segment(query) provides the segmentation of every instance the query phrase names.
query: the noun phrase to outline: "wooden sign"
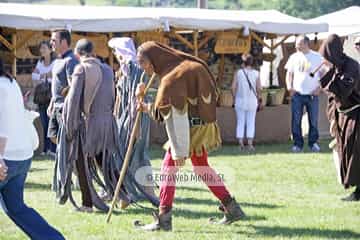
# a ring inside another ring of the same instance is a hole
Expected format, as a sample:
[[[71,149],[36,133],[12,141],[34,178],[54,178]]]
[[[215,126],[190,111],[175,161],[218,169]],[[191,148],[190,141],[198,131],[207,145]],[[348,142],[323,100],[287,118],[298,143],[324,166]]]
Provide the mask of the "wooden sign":
[[[229,54],[242,53],[246,53],[250,52],[251,48],[251,37],[249,36],[245,37],[243,36],[238,32],[223,32],[218,35],[215,47],[215,52],[219,54]]]
[[[151,32],[140,32],[136,33],[136,41],[138,45],[139,45],[147,41],[154,41],[162,43],[166,45],[169,45],[169,38],[166,37],[163,32],[159,32],[153,31]]]

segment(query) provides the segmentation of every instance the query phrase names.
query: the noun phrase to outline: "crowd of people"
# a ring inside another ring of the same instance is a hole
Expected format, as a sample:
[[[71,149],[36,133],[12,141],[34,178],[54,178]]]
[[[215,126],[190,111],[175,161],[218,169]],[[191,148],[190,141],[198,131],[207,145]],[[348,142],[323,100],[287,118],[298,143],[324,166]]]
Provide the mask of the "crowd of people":
[[[212,224],[226,225],[245,218],[245,214],[233,196],[208,162],[208,152],[221,146],[221,137],[216,119],[217,91],[215,78],[204,61],[198,58],[156,42],[146,42],[140,45],[136,51],[132,38],[113,38],[108,43],[120,66],[115,75],[111,67],[96,57],[93,43],[85,38],[78,41],[73,51],[71,47],[71,33],[66,30],[52,31],[50,42],[40,42],[40,58],[32,75],[35,88],[34,93],[44,131],[44,148],[41,153],[55,156],[55,169],[52,187],[60,204],[64,204],[69,200],[79,212],[92,213],[94,207],[104,212],[109,210],[106,202],[113,198],[137,112],[141,113],[141,125],[133,151],[129,168],[120,190],[119,200],[122,209],[139,200],[146,199],[158,208],[154,222],[148,225],[136,220],[135,227],[147,231],[172,231],[172,209],[176,186],[175,178],[165,178],[160,184],[160,196],[155,195],[153,181],[142,185],[135,179],[136,170],[144,166],[151,167],[149,153],[149,137],[150,119],[164,123],[168,139],[165,145],[166,150],[161,169],[161,175],[174,176],[185,163],[186,159],[191,159],[194,173],[200,176],[204,174],[213,178],[202,179],[219,202],[225,217],[220,220],[210,219]],[[339,165],[339,175],[345,188],[356,186],[355,191],[343,200],[350,201],[360,201],[360,69],[358,63],[344,54],[341,39],[336,35],[330,35],[317,53],[310,49],[310,40],[305,36],[299,36],[296,41],[297,52],[290,57],[286,65],[287,72],[286,81],[291,100],[293,146],[291,150],[296,153],[303,151],[304,142],[301,130],[301,120],[305,106],[308,114],[309,126],[309,149],[314,152],[319,152],[317,121],[319,110],[319,95],[323,90],[329,98],[327,111],[331,127],[330,131],[334,139],[332,146]],[[64,239],[63,235],[52,227],[34,210],[25,205],[23,197],[25,179],[30,168],[33,151],[38,145],[32,122],[34,117],[25,109],[20,89],[17,83],[4,69],[4,63],[0,63],[0,202],[7,215],[32,239]],[[253,68],[253,57],[245,53],[243,57],[243,67],[235,72],[232,86],[237,120],[236,136],[241,150],[245,149],[245,137],[248,150],[254,151],[255,119],[259,108],[261,88],[258,71]],[[155,75],[159,77],[160,82],[154,102],[144,97],[149,78]],[[77,204],[71,192],[77,180],[81,193],[81,205]],[[360,54],[360,37],[354,45]]]

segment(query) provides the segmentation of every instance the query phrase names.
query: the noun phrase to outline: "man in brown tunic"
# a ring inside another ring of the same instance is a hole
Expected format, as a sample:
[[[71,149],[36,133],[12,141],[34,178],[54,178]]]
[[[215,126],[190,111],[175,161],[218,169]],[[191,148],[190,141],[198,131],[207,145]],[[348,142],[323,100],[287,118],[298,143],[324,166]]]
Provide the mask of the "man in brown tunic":
[[[331,134],[335,137],[336,141],[335,150],[338,154],[338,158],[340,162],[340,169],[341,181],[345,188],[356,186],[355,191],[349,196],[342,199],[346,201],[360,201],[360,69],[359,65],[356,61],[344,54],[343,49],[342,42],[339,36],[333,34],[324,42],[320,49],[320,53],[325,59],[325,63],[330,69],[320,80],[322,88],[325,90],[329,98],[328,107],[327,111],[331,129]]]
[[[154,215],[155,223],[145,225],[140,221],[135,221],[135,226],[140,229],[148,231],[156,231],[161,230],[172,231],[172,207],[175,195],[176,182],[174,178],[180,167],[184,165],[186,159],[190,158],[194,173],[199,176],[221,203],[221,209],[224,213],[224,217],[218,221],[211,219],[211,223],[225,225],[244,219],[245,215],[240,206],[227,189],[222,179],[208,163],[208,152],[221,146],[221,138],[216,119],[216,103],[217,99],[216,82],[206,63],[200,59],[157,42],[148,41],[142,44],[138,49],[138,61],[141,67],[148,75],[157,74],[161,80],[154,103],[145,103],[140,101],[138,104],[139,110],[146,112],[155,120],[165,123],[166,132],[169,140],[165,146],[166,152],[161,169],[161,176],[166,176],[160,184],[160,200],[159,213]],[[139,84],[137,88],[137,96],[144,95],[145,84]]]
[[[108,191],[112,193],[117,181],[118,171],[114,154],[118,153],[119,145],[117,133],[117,126],[113,114],[113,110],[115,98],[114,88],[113,73],[109,66],[100,62],[97,58],[93,57],[93,44],[86,39],[82,39],[77,42],[75,50],[80,59],[80,64],[75,68],[69,93],[65,102],[64,113],[64,124],[67,140],[71,141],[71,148],[68,161],[73,162],[77,170],[82,198],[82,206],[80,210],[86,212],[91,212],[93,205],[97,208],[106,212],[108,208],[103,201],[99,198],[93,185],[93,179]],[[96,168],[99,168],[104,178],[105,183],[102,183],[96,172]]]

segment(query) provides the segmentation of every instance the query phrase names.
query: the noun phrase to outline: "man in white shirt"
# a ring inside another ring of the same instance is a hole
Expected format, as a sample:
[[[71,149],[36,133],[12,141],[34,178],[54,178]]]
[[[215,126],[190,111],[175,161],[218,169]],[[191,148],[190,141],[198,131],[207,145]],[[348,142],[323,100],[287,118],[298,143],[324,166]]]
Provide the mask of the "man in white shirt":
[[[308,144],[311,151],[316,152],[320,152],[320,147],[317,142],[319,137],[318,130],[318,125],[319,100],[318,96],[321,92],[319,80],[320,76],[319,72],[312,74],[312,72],[323,62],[321,55],[315,52],[310,49],[310,41],[308,37],[304,36],[299,36],[296,40],[296,46],[297,52],[291,55],[285,67],[287,70],[286,80],[287,88],[291,97],[292,125],[292,134],[294,142],[292,149],[293,152],[301,152],[303,149],[304,142],[302,134],[301,123],[304,106],[308,114],[309,128]]]

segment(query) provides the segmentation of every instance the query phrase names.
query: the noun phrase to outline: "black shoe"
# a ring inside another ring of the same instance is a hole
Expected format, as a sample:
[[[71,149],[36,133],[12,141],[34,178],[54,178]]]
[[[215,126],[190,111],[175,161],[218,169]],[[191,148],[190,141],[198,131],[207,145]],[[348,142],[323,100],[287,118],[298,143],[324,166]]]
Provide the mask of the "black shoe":
[[[360,201],[360,193],[355,191],[356,192],[354,192],[348,196],[344,198],[341,199],[344,201]]]

